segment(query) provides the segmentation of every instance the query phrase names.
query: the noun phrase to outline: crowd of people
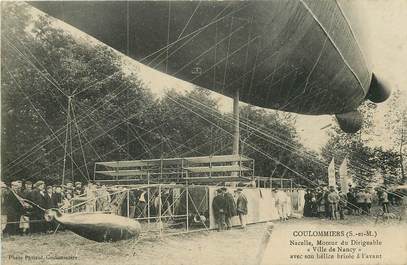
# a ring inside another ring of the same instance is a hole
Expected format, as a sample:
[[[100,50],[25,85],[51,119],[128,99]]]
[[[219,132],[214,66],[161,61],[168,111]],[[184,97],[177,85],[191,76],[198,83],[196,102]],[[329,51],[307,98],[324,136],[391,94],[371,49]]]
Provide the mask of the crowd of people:
[[[1,205],[2,224],[6,224],[3,228],[3,233],[11,235],[46,232],[54,229],[54,224],[46,222],[44,218],[44,211],[53,208],[57,208],[68,213],[74,211],[72,204],[74,200],[86,197],[87,201],[91,197],[95,198],[92,208],[98,208],[92,210],[104,210],[110,201],[110,196],[104,185],[90,183],[86,185],[82,185],[80,181],[74,182],[69,181],[64,185],[48,185],[43,181],[38,181],[34,183],[30,181],[12,181],[9,187],[2,181],[1,186],[2,190]],[[89,208],[89,204],[84,204],[84,206]]]
[[[234,195],[227,191],[227,187],[223,187],[216,190],[217,194],[214,198],[212,202],[212,206],[215,219],[218,231],[226,230],[230,230],[232,227],[232,217],[237,216],[239,217],[241,228],[246,229],[247,220],[246,220],[248,209],[248,201],[241,188],[237,188],[234,192]]]
[[[1,182],[2,193],[1,210],[3,229],[3,233],[11,235],[55,231],[55,224],[46,222],[44,218],[44,210],[56,208],[63,212],[69,212],[84,211],[89,212],[100,211],[111,212],[131,218],[145,219],[150,216],[171,216],[176,213],[174,197],[174,190],[167,188],[160,189],[154,188],[148,189],[124,189],[125,193],[118,187],[114,188],[90,182],[83,186],[81,182],[68,182],[64,185],[48,185],[41,180],[34,183],[27,181],[14,181],[8,186]],[[345,214],[350,215],[367,215],[371,213],[372,203],[376,202],[381,205],[384,213],[389,213],[389,205],[397,203],[397,198],[383,189],[375,189],[350,186],[348,192],[342,192],[340,188],[323,186],[315,189],[307,189],[303,201],[303,217],[317,217],[335,220],[345,218]],[[218,231],[232,229],[232,217],[238,216],[242,228],[246,229],[248,209],[248,202],[242,188],[238,188],[232,193],[225,187],[216,190],[216,195],[211,203]],[[273,197],[280,221],[287,221],[290,211],[290,196],[282,190],[273,188]]]
[[[352,188],[350,185],[347,193],[343,192],[340,187],[336,189],[332,186],[325,186],[314,189],[307,189],[304,198],[305,203],[304,206],[304,217],[317,217],[331,219],[345,219],[345,213],[349,215],[368,215],[371,213],[372,203],[376,202],[381,205],[384,213],[389,213],[389,193],[383,189],[377,189],[358,187]],[[392,203],[396,203],[393,199]]]

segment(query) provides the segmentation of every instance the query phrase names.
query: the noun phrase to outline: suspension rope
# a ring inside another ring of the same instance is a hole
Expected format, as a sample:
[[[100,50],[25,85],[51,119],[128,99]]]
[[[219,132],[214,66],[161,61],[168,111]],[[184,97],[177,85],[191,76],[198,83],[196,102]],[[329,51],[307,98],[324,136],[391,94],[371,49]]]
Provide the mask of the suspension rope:
[[[36,70],[37,70],[40,75],[45,79],[49,81],[53,86],[65,96],[68,97],[68,95],[56,84],[52,81],[45,75],[44,74],[38,67],[29,60],[26,58],[25,60]],[[7,44],[23,56],[24,56],[24,54],[8,40],[7,36],[5,39]]]
[[[199,8],[202,2],[203,1],[199,1],[197,5],[191,15],[187,21],[187,22],[183,28],[181,32],[177,38],[177,40],[180,39],[180,38],[189,25],[189,24],[191,21],[196,12]],[[168,46],[168,43],[167,44]]]
[[[71,106],[73,118],[75,122],[75,126],[76,128],[79,141],[82,153],[83,159],[85,165],[87,164],[86,160],[85,153],[82,143],[81,136],[80,137],[80,132],[77,121],[76,120],[74,107],[71,103]],[[87,174],[87,179],[89,183],[90,176],[89,171],[87,166],[85,166],[85,167]]]
[[[274,144],[295,154],[297,154],[297,150],[295,149],[298,149],[294,146],[292,151],[287,149],[284,147],[280,145],[278,145],[272,142]],[[195,101],[195,103],[201,105],[206,108],[211,108],[207,106],[198,101]],[[250,128],[256,131],[258,131],[262,133],[264,135],[264,132],[259,131],[257,128],[246,125]],[[318,163],[322,164],[326,166],[327,165],[317,160],[314,160]],[[192,107],[194,107],[194,105],[189,106]],[[262,138],[265,140],[268,140],[264,138]],[[307,158],[305,155],[304,158]],[[267,135],[267,134],[265,135],[266,137]],[[244,122],[243,124],[245,125]],[[313,159],[312,157],[311,160]],[[193,100],[192,98],[191,100]],[[309,157],[308,159],[310,159]]]
[[[68,143],[68,125],[70,122],[70,111],[69,111],[68,112],[67,118],[66,125],[67,123],[66,128],[65,140],[64,149],[63,168],[62,173],[62,185],[64,184],[65,178],[66,160],[67,149]],[[69,97],[68,100],[68,106],[69,107],[71,103],[71,97]]]
[[[45,124],[50,131],[51,131],[53,135],[55,135],[54,131],[45,119],[40,112],[35,106],[31,100],[20,86],[11,72],[9,71],[7,66],[5,66],[6,68],[6,70],[12,78],[16,84],[18,89],[24,94],[26,98],[37,113],[41,119]],[[64,147],[58,137],[57,139],[59,144],[64,148]],[[80,172],[83,176],[83,173],[80,169]],[[73,160],[71,156],[72,162]],[[75,164],[77,167],[76,163]]]
[[[33,147],[28,151],[22,155],[21,155],[10,163],[8,164],[12,164],[12,165],[5,168],[10,169],[18,165],[28,157],[33,154],[37,150],[52,142],[56,138],[53,136],[51,137],[53,138],[49,139],[46,138]],[[109,99],[105,102],[101,104],[100,105],[100,101],[105,97],[99,100],[91,107],[97,106],[91,113],[96,111],[103,107],[109,102],[115,98],[116,97],[113,97]],[[68,125],[64,127],[59,128],[56,132],[57,136],[61,135],[68,127]],[[78,120],[79,122],[83,120],[88,117],[89,117],[90,113],[88,112],[84,112],[85,114],[81,116],[82,117]],[[112,92],[114,92],[123,85],[124,84],[122,84],[117,88]],[[123,90],[116,95],[117,96],[121,93],[123,92]],[[114,114],[117,110],[113,112]],[[89,129],[88,127],[85,131]]]
[[[175,54],[175,53],[193,40],[202,32],[198,32],[194,34],[188,39],[183,43],[181,45],[177,45],[177,48],[168,55],[171,56]],[[151,66],[153,63],[155,61],[160,58],[163,54],[164,53],[161,53],[159,54],[147,64],[147,66]],[[219,14],[214,17],[211,21],[212,22],[222,14],[224,10],[226,10],[231,3],[231,1]],[[154,66],[155,67],[156,67],[164,61],[166,60],[164,59]],[[216,23],[215,25],[217,25]]]

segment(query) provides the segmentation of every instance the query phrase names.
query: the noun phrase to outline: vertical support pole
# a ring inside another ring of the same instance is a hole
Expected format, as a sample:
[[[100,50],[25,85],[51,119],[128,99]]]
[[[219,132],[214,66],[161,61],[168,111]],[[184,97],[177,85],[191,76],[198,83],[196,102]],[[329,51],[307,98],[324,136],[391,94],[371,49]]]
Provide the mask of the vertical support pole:
[[[280,182],[280,187],[282,190],[283,186],[283,179],[281,177]]]
[[[239,177],[243,176],[242,175],[242,158],[240,154],[239,159],[239,163],[238,161],[239,167]]]
[[[160,169],[160,179],[159,183],[161,183],[163,178],[163,158],[161,153]]]
[[[233,100],[233,112],[234,124],[233,141],[233,145],[232,154],[236,156],[240,155],[239,154],[240,131],[239,124],[240,115],[239,114],[239,89],[236,89]],[[232,172],[232,177],[237,177],[238,173],[239,172]],[[234,162],[235,165],[239,164],[237,163],[239,162]]]
[[[147,180],[148,184],[147,191],[147,216],[148,228],[150,228],[150,174],[151,173],[147,172]]]
[[[130,199],[129,197],[130,191],[131,190],[127,189],[127,216],[129,219],[130,215],[129,215],[130,213]]]
[[[186,217],[187,215],[186,224],[186,229],[188,233],[189,230],[189,198],[188,181],[188,170],[186,173]]]
[[[253,158],[252,163],[252,168],[253,166],[252,171],[251,181],[253,181],[255,177],[255,161]]]
[[[162,222],[161,218],[162,212],[162,197],[161,199],[162,186],[163,185],[159,184],[159,192],[158,190],[159,194],[159,212],[158,210],[159,217],[158,221],[159,229],[159,233],[161,239],[162,236]]]
[[[182,157],[181,162],[181,172],[180,172],[181,174],[180,179],[178,174],[178,179],[177,183],[179,183],[180,180],[181,182],[184,177],[184,160]]]
[[[96,162],[94,165],[93,179],[94,183],[96,180]]]
[[[212,154],[210,157],[209,164],[210,169],[209,172],[209,176],[211,179],[212,175],[212,160],[211,162],[212,158]]]

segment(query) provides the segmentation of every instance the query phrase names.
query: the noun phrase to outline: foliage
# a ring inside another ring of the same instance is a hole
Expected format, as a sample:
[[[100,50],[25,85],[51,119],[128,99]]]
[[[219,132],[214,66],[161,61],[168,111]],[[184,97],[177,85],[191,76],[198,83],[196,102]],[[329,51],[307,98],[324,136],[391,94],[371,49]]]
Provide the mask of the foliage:
[[[404,183],[407,183],[407,176],[405,172],[404,156],[405,150],[405,146],[407,127],[407,108],[406,103],[402,101],[402,93],[400,90],[392,91],[392,96],[389,100],[389,110],[385,116],[385,123],[386,129],[393,132],[391,135],[392,147],[393,151],[398,153],[399,157],[399,165]]]
[[[360,132],[353,134],[349,134],[342,132],[337,124],[328,132],[330,138],[322,149],[322,156],[326,163],[329,163],[334,157],[338,168],[345,156],[348,160],[349,173],[358,184],[364,185],[381,182],[384,178],[385,184],[396,183],[400,177],[400,173],[398,165],[399,161],[399,156],[394,151],[372,146],[370,143],[372,141],[371,136],[375,128],[373,122],[375,107],[373,103],[366,102],[360,109],[365,119],[363,128]]]
[[[126,151],[124,147],[129,137],[129,127],[145,122],[146,111],[156,104],[135,75],[127,76],[123,73],[119,56],[110,49],[105,46],[77,42],[73,37],[53,25],[49,17],[41,16],[34,20],[23,12],[27,7],[23,4],[8,3],[3,5],[4,18],[2,36],[2,138],[2,164],[6,166],[3,172],[4,179],[47,178],[60,179],[67,136],[72,145],[72,150],[68,147],[68,162],[66,166],[71,178],[83,179],[89,177],[88,173],[93,167],[92,161],[124,158],[140,148],[138,143],[132,143]],[[69,133],[65,135],[68,112],[72,121],[68,127]],[[71,96],[72,105],[67,104]]]
[[[171,90],[167,91],[161,100],[155,100],[135,74],[125,74],[120,56],[107,46],[76,39],[54,24],[51,18],[44,16],[32,18],[26,4],[2,3],[3,20],[2,37],[2,151],[3,179],[7,181],[15,179],[41,179],[58,183],[62,178],[83,181],[92,176],[94,162],[116,160],[230,154],[232,146],[233,116],[219,112],[219,107],[208,91],[198,87],[183,95]],[[293,123],[292,116],[284,113],[261,110],[249,106],[241,107],[241,153],[256,160],[255,175],[294,178],[298,183],[311,184],[305,178],[316,178],[323,174],[324,168],[318,155],[307,150],[300,144]]]

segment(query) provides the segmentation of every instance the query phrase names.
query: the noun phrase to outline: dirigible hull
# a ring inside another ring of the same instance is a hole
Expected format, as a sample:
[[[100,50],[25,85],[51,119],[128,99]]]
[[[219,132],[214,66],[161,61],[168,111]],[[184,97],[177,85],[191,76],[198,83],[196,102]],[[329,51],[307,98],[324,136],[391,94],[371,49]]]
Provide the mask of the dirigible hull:
[[[320,1],[308,0],[274,0],[270,1],[204,1],[194,2],[177,1],[63,2],[29,2],[34,6],[49,14],[74,26],[119,51],[144,64],[181,79],[230,97],[239,89],[241,101],[257,106],[305,114],[336,114],[354,111],[366,99],[372,79],[372,74],[367,65],[365,59],[342,9],[338,2],[333,0]]]
[[[124,217],[111,214],[97,213],[75,213],[73,214],[64,214],[54,217],[57,222],[61,224],[67,229],[85,238],[99,242],[111,242],[136,238],[138,237],[141,231],[141,226],[137,221]]]

